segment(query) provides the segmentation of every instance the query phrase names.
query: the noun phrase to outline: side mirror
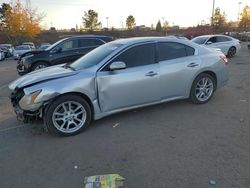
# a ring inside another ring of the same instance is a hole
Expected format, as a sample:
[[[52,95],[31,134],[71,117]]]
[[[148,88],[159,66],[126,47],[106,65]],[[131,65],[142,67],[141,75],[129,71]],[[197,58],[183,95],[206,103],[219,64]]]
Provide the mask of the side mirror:
[[[210,41],[208,41],[206,44],[207,45],[209,45],[214,44]]]
[[[117,70],[126,69],[126,64],[124,62],[120,61],[116,61],[116,62],[111,63],[109,67],[109,70],[112,71]]]

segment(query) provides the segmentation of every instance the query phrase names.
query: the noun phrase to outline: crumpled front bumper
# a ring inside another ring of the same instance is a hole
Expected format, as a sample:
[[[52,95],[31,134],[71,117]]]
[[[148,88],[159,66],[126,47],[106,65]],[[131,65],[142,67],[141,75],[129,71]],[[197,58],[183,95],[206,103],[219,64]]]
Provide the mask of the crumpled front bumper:
[[[38,119],[40,117],[41,111],[39,110],[33,112],[29,111],[26,111],[20,108],[22,107],[19,106],[19,102],[24,95],[24,92],[19,90],[20,91],[15,91],[11,93],[10,97],[12,105],[17,116],[17,120],[25,123],[30,122],[30,121]]]
[[[23,59],[19,59],[17,63],[17,72],[21,75],[28,73],[29,71],[25,65],[24,64]]]

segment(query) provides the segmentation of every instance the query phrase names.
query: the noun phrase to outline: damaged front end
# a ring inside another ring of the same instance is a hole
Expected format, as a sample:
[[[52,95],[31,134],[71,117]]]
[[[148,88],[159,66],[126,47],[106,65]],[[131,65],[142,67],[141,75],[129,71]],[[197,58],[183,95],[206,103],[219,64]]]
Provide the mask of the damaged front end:
[[[23,89],[15,89],[11,94],[10,96],[11,102],[13,106],[15,112],[17,116],[17,120],[25,123],[32,122],[32,121],[40,119],[42,116],[42,112],[41,108],[38,109],[33,111],[27,110],[23,110],[20,105],[20,101],[21,103],[25,96],[25,93]]]

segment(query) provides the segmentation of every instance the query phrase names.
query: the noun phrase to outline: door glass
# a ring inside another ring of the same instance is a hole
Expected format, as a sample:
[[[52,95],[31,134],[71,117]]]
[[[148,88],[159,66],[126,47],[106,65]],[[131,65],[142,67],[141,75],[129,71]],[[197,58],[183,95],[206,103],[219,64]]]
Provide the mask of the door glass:
[[[101,40],[95,39],[79,39],[78,42],[80,48],[85,47],[98,46],[104,44]]]
[[[160,42],[162,43],[158,43],[159,55],[159,61],[162,61],[174,59],[178,58],[185,57],[187,56],[186,47],[185,45],[179,43],[171,42]],[[193,55],[195,53],[193,52],[189,52],[189,55]],[[190,51],[190,49],[187,50]],[[191,48],[190,46],[189,48]],[[194,52],[194,49],[193,50]]]
[[[70,50],[76,48],[77,48],[77,44],[75,40],[69,40],[65,42],[64,42],[61,47],[63,52],[64,51]]]
[[[116,61],[121,61],[125,63],[128,68],[131,67],[133,67],[147,65],[153,64],[156,62],[155,59],[155,44],[145,44],[134,47],[133,47],[127,50],[113,60],[113,62]]]
[[[218,36],[217,38],[217,42],[223,42],[230,41],[233,40],[227,37],[222,36]]]
[[[217,41],[216,37],[212,37],[206,42],[209,42],[216,43]]]

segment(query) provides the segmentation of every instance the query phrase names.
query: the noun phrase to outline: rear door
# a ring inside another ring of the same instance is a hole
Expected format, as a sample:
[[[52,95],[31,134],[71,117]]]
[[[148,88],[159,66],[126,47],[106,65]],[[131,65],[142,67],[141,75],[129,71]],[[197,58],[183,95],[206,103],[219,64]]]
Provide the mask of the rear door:
[[[224,54],[227,54],[229,49],[232,45],[232,39],[228,37],[224,36],[218,36],[216,37],[217,43],[217,47],[221,49]]]
[[[172,42],[159,42],[158,45],[159,56],[160,74],[160,79],[161,97],[162,99],[177,98],[182,98],[188,95],[194,76],[199,69],[201,63],[199,59],[195,55],[195,49],[189,46],[180,43]]]
[[[78,48],[78,43],[76,39],[70,39],[63,42],[63,43],[59,45],[51,51],[49,55],[50,61],[53,65],[58,64],[66,63],[75,61],[78,57],[78,52],[77,54]],[[60,49],[60,51],[57,50]]]
[[[127,107],[131,107],[136,105],[140,105],[152,102],[159,101],[161,96],[160,94],[159,77],[159,65],[156,61],[156,54],[155,43],[148,43],[134,46],[126,50],[116,57],[101,70],[97,74],[98,96],[101,109],[104,112],[115,110]],[[110,71],[109,66],[111,63],[116,61],[121,61],[126,63],[127,68],[122,70]]]

